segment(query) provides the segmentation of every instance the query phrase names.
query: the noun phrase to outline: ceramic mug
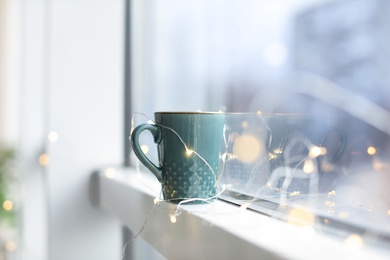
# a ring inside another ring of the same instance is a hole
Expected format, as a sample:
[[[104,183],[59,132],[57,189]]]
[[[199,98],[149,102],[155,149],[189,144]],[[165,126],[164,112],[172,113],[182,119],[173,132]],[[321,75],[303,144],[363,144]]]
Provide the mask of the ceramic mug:
[[[156,177],[162,185],[163,198],[176,203],[186,199],[206,199],[214,197],[217,191],[218,170],[222,141],[224,122],[224,113],[202,112],[155,112],[155,124],[143,124],[136,127],[131,134],[131,143],[135,154],[138,158]],[[155,165],[142,151],[139,141],[140,134],[147,129],[153,136],[158,149],[159,165]]]

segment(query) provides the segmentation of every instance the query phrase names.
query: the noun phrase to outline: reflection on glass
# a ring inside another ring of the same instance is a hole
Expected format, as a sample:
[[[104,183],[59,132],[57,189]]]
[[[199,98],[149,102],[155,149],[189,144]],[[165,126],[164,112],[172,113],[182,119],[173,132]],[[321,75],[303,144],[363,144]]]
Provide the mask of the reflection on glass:
[[[221,155],[220,185],[227,187],[229,199],[244,205],[250,201],[251,207],[261,200],[273,209],[271,215],[288,220],[292,215],[304,220],[314,216],[315,221],[329,227],[336,220],[353,230],[370,230],[385,238],[390,238],[390,165],[390,106],[389,47],[390,32],[387,18],[390,11],[390,2],[381,0],[305,0],[283,1],[248,0],[244,1],[186,1],[156,2],[147,7],[150,17],[137,23],[144,30],[135,37],[137,46],[148,44],[149,49],[135,54],[135,80],[138,87],[134,91],[134,110],[152,115],[154,111],[217,111],[222,108],[226,113],[226,128]],[[351,234],[345,244],[359,245],[363,243],[361,234]],[[154,150],[148,154],[152,159]]]

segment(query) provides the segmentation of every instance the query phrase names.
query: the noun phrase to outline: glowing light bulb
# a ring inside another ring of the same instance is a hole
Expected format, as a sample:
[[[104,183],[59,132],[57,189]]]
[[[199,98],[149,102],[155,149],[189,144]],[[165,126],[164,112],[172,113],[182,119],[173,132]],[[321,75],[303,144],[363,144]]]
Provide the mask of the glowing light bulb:
[[[40,165],[43,166],[47,166],[50,162],[50,158],[48,154],[46,153],[44,153],[40,155],[38,159]]]
[[[144,154],[147,154],[149,151],[149,147],[146,145],[141,145],[141,149]]]
[[[390,217],[390,209],[388,210],[387,211],[387,215],[389,215]]]
[[[315,222],[315,218],[314,214],[310,211],[306,209],[303,209],[295,208],[291,210],[288,216],[288,223],[299,226],[313,226]]]
[[[332,196],[336,195],[336,191],[335,190],[331,190],[333,191],[328,192],[328,196]]]
[[[311,158],[316,158],[321,155],[325,155],[327,151],[326,148],[322,147],[314,146],[310,149],[308,157],[309,156]]]
[[[308,160],[305,160],[303,168],[303,172],[307,174],[309,174],[313,172],[314,172],[315,169],[313,161],[310,159],[306,159]]]
[[[233,153],[236,158],[240,161],[244,163],[251,163],[255,161],[261,154],[266,149],[263,149],[261,141],[256,138],[256,137],[249,135],[243,135],[238,138],[235,141],[233,145]]]
[[[187,156],[191,156],[193,152],[193,150],[186,148],[186,154]]]
[[[115,177],[116,173],[116,172],[115,168],[110,167],[106,169],[105,171],[105,175],[107,178],[111,178],[110,179]]]
[[[376,153],[377,152],[375,147],[371,146],[369,148],[368,146],[367,153],[370,155],[375,155]]]
[[[262,112],[261,111],[257,111],[257,115],[261,116],[262,114]]]
[[[172,224],[176,223],[177,220],[176,215],[171,215],[170,218],[171,223],[174,223]]]
[[[352,234],[346,238],[344,242],[344,245],[350,250],[356,250],[362,248],[363,244],[364,246],[364,241],[362,237],[356,234]]]
[[[382,170],[384,165],[382,163],[375,159],[374,161],[373,159],[372,165],[374,170],[378,171]]]
[[[12,201],[8,200],[6,200],[3,202],[3,206],[4,210],[8,211],[12,210],[13,206],[13,205]]]
[[[55,132],[53,131],[49,133],[48,136],[48,140],[52,143],[54,143],[58,141],[58,134]]]
[[[289,195],[293,197],[294,196],[299,196],[300,195],[300,191],[293,191],[295,192],[291,192]]]
[[[330,207],[335,207],[336,203],[332,201],[327,200],[325,203],[325,206]]]
[[[243,128],[247,128],[249,124],[248,123],[247,121],[243,121],[241,125],[242,125]]]
[[[16,249],[16,245],[14,241],[7,241],[5,245],[5,247],[6,251],[10,252],[14,252]]]
[[[270,153],[268,154],[269,160],[276,159],[278,156],[272,153]]]

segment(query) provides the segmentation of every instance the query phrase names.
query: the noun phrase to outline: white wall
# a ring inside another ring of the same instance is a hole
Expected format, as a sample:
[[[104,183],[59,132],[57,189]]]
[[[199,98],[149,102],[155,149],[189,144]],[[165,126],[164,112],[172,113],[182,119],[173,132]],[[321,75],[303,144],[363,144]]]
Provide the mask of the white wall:
[[[99,210],[92,207],[89,200],[89,184],[91,173],[99,167],[122,164],[122,145],[123,53],[123,24],[124,0],[24,0],[23,4],[23,57],[21,143],[21,166],[24,178],[23,189],[24,216],[23,223],[23,243],[25,259],[75,260],[80,259],[120,259],[121,249],[121,241],[120,226],[115,220]],[[46,168],[38,164],[38,156],[44,151],[50,156],[50,163]],[[58,135],[58,141],[54,143],[49,142],[47,135],[54,130]]]
[[[1,124],[0,131],[0,145],[5,145],[14,148],[17,144],[19,136],[19,110],[20,106],[19,102],[20,88],[20,61],[21,57],[20,53],[21,47],[21,36],[20,23],[21,19],[20,6],[20,0],[0,0],[0,85],[0,120]]]

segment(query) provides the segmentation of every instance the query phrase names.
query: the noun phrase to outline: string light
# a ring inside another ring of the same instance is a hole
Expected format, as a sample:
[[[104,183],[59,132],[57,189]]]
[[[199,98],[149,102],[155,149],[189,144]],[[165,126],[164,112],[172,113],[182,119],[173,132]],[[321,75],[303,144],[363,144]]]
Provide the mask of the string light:
[[[154,200],[154,203],[155,205],[160,203],[162,200],[160,200],[157,196]]]
[[[5,247],[6,251],[10,252],[14,252],[16,249],[16,245],[14,241],[7,241],[5,245]]]
[[[346,238],[344,242],[344,245],[350,250],[356,250],[362,248],[364,244],[364,240],[363,239],[360,235],[356,234],[352,234]]]
[[[141,149],[144,154],[147,154],[149,151],[149,147],[146,145],[141,145]]]
[[[375,155],[376,153],[377,152],[375,147],[371,146],[369,148],[368,146],[367,153],[370,155]]]
[[[175,214],[171,215],[170,214],[170,219],[171,223],[174,223],[172,224],[176,223],[177,219]]]
[[[244,163],[251,163],[258,159],[262,151],[260,142],[254,136],[248,135],[242,135],[236,139],[233,145],[233,153],[237,158],[240,161]]]
[[[376,171],[380,171],[382,170],[384,165],[378,160],[376,159],[375,158],[372,162],[373,169]]]
[[[317,146],[313,146],[309,151],[309,158],[316,158],[321,155],[325,155],[327,152],[326,148]]]
[[[330,207],[335,207],[336,203],[332,201],[327,200],[325,203],[325,206]]]
[[[48,134],[48,138],[49,142],[54,143],[58,141],[58,134],[55,132],[53,131]]]
[[[13,205],[12,201],[8,200],[6,200],[3,202],[3,206],[4,210],[9,211],[11,211],[13,207]]]
[[[106,169],[105,171],[105,175],[107,178],[111,178],[110,179],[115,177],[116,173],[116,172],[115,168],[110,167]]]
[[[303,170],[304,173],[308,174],[313,173],[315,169],[313,161],[310,159],[306,159],[304,163]]]
[[[190,149],[189,150],[186,146],[186,154],[187,156],[191,156],[192,155],[194,151]]]
[[[225,153],[223,154],[222,154],[221,158],[223,162],[229,161],[237,158],[236,157],[234,154],[229,153]]]
[[[293,208],[289,213],[287,223],[299,226],[313,226],[315,221],[315,217],[313,213],[310,211],[306,209],[298,208]]]
[[[300,195],[300,191],[295,191],[293,192],[292,192],[289,194],[291,197],[298,196]]]
[[[44,166],[48,166],[50,162],[50,158],[48,154],[47,153],[43,153],[39,156],[38,160],[40,165],[46,167]]]

